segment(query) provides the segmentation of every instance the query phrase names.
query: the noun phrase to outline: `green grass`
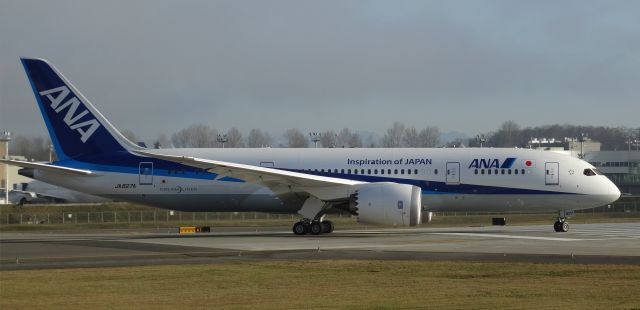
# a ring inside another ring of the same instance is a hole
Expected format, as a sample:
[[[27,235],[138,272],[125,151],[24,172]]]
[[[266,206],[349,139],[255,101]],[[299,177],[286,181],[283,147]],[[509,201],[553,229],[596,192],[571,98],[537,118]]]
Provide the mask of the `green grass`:
[[[73,308],[94,309],[114,308],[237,309],[305,309],[309,308],[342,309],[395,309],[436,308],[459,309],[463,308],[486,309],[507,308],[532,309],[640,309],[640,266],[626,265],[598,265],[401,261],[292,261],[236,262],[201,265],[192,265],[13,271],[0,271],[0,309],[32,308],[63,309]]]

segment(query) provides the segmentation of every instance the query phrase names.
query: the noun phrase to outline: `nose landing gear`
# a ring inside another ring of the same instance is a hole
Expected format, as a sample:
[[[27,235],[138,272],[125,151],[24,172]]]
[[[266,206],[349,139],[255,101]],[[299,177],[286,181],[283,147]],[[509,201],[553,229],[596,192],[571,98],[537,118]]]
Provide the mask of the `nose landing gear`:
[[[575,214],[573,210],[562,210],[558,212],[558,216],[557,220],[554,224],[554,230],[557,232],[565,232],[569,231],[569,225],[567,221],[567,218],[571,217]]]
[[[566,219],[561,219],[559,218],[554,224],[554,230],[557,232],[567,232],[569,229],[569,225],[567,221],[566,223]]]

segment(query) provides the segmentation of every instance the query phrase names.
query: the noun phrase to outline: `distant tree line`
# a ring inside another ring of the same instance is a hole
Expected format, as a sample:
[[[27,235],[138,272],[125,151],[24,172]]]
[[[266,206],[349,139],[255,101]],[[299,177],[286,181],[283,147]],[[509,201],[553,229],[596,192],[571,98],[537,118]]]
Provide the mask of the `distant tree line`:
[[[559,124],[521,128],[518,124],[513,121],[506,121],[495,131],[482,134],[486,140],[483,146],[492,147],[528,147],[529,142],[535,138],[551,138],[563,140],[564,138],[579,139],[584,135],[588,138],[602,143],[602,150],[623,150],[628,148],[628,141],[640,139],[640,128],[592,126],[560,125]],[[469,146],[479,146],[479,139],[471,138],[468,142]]]
[[[169,136],[161,134],[147,147],[156,148],[214,148],[223,147],[234,148],[286,147],[295,148],[313,147],[309,134],[295,128],[286,129],[278,143],[268,132],[258,128],[251,129],[246,136],[239,129],[234,127],[224,132],[203,124],[195,124],[177,131]],[[483,147],[519,147],[526,148],[531,138],[578,138],[584,134],[591,139],[602,143],[602,150],[622,150],[627,148],[629,139],[640,139],[640,128],[562,125],[548,125],[522,128],[513,121],[505,121],[497,130],[476,135],[484,138]],[[475,138],[459,138],[452,141],[442,142],[440,128],[433,126],[427,126],[423,128],[409,127],[400,122],[394,122],[392,126],[386,130],[380,140],[371,135],[364,138],[356,132],[348,128],[344,128],[338,131],[328,130],[319,133],[318,147],[333,148],[343,148],[380,147],[391,148],[406,147],[410,148],[427,147],[479,147],[480,141]],[[49,159],[50,140],[40,137],[29,137],[17,135],[10,143],[10,154],[22,155],[30,160],[45,161]],[[122,135],[136,144],[140,139],[131,130],[123,130]]]

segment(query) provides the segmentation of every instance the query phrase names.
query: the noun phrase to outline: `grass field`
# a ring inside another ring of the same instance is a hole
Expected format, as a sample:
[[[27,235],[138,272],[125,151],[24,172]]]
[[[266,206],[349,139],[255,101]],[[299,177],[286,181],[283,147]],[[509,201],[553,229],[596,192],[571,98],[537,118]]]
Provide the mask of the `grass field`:
[[[233,262],[205,265],[156,266],[142,267],[69,269],[0,272],[0,309],[132,308],[219,309],[250,308],[255,309],[280,309],[335,308],[358,309],[471,308],[478,309],[513,308],[524,309],[640,309],[640,266],[508,263],[430,262],[410,261],[270,261],[266,262]]]

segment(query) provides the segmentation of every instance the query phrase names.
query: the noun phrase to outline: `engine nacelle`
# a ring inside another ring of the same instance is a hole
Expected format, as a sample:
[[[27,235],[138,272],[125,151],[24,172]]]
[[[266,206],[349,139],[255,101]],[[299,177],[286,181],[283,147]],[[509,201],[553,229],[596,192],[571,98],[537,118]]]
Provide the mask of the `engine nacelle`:
[[[379,183],[371,183],[359,185],[357,190],[353,197],[351,208],[354,210],[358,217],[358,222],[366,224],[388,225],[399,226],[415,226],[421,224],[421,188],[411,185],[386,182]]]

